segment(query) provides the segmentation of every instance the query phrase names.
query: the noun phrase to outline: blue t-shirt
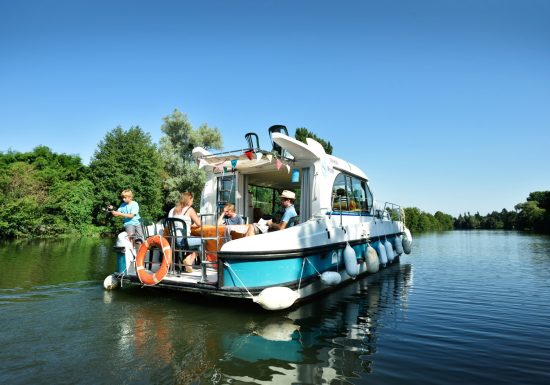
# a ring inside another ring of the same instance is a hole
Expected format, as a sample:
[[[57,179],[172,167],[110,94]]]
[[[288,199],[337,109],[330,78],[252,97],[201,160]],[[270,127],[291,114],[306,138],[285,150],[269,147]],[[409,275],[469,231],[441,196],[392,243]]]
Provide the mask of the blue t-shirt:
[[[243,218],[239,215],[234,216],[236,217],[230,218],[224,218],[224,219],[223,223],[226,225],[240,225],[244,224]]]
[[[123,220],[123,224],[124,226],[131,225],[136,225],[136,226],[140,224],[139,219],[140,219],[139,212],[139,206],[137,202],[133,201],[132,200],[129,204],[123,203],[121,205],[118,209],[117,211],[121,213],[128,214],[134,214],[134,218],[128,218],[124,217]]]
[[[297,213],[294,207],[294,205],[290,205],[290,206],[286,208],[281,220],[282,223],[283,221],[288,224],[289,220],[294,217],[297,216]]]

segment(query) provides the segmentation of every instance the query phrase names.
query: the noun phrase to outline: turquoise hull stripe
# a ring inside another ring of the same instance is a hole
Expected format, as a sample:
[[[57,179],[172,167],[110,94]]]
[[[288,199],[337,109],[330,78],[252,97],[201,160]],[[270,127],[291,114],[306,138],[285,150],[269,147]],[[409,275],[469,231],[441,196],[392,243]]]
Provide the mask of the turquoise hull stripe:
[[[240,260],[235,260],[225,259],[231,268],[224,267],[224,288],[242,288],[250,288],[282,285],[296,283],[302,276],[302,280],[306,280],[328,270],[335,271],[340,271],[345,270],[342,257],[343,247],[326,253],[307,256],[308,261],[304,261],[303,257],[273,260]],[[366,244],[353,246],[357,258],[361,257],[366,248]],[[336,253],[336,263],[333,263],[333,254]]]

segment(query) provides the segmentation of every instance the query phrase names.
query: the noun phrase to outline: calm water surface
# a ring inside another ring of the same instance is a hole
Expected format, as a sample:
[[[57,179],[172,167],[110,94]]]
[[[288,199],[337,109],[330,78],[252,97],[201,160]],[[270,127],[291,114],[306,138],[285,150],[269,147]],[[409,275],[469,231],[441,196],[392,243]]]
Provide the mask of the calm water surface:
[[[550,384],[550,238],[509,232],[472,231],[439,233],[416,236],[412,254],[401,259],[401,264],[354,283],[334,293],[290,311],[269,313],[252,306],[244,306],[137,288],[107,292],[102,289],[102,279],[116,268],[112,240],[101,240],[9,242],[0,244],[0,383],[7,384],[190,384],[319,384],[323,383],[380,384]]]

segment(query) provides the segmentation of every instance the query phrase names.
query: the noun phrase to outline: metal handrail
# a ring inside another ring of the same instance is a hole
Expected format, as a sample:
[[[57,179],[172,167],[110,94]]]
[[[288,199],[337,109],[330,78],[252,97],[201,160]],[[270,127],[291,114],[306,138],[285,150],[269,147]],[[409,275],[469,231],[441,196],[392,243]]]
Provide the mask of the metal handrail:
[[[397,213],[397,215],[398,221],[402,221],[401,208],[401,206],[397,204],[389,202],[385,202],[384,207],[384,212],[387,212],[391,221],[393,221],[393,219],[391,213]]]
[[[205,282],[207,278],[206,270],[207,266],[210,262],[206,260],[206,240],[216,240],[216,250],[211,253],[217,256],[217,252],[219,244],[218,245],[219,240],[218,233],[218,227],[217,214],[209,214],[200,214],[201,222],[201,235],[200,233],[201,241],[200,255],[201,265],[201,282]],[[204,237],[204,218],[213,216],[215,220],[214,220],[216,228],[215,237]]]

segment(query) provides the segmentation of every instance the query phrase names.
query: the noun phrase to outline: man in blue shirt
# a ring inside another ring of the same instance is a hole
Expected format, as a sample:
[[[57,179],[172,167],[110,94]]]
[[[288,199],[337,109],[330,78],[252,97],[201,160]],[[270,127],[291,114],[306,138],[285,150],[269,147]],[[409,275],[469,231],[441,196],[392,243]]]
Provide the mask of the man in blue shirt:
[[[286,228],[291,218],[298,216],[294,206],[294,202],[296,197],[294,192],[288,190],[284,190],[280,196],[281,204],[284,209],[284,213],[279,223],[275,223],[271,220],[267,222],[270,231],[278,230],[282,230]]]
[[[266,221],[260,220],[260,223],[255,223],[249,226],[246,236],[250,236],[260,234],[269,231],[283,230],[283,229],[287,228],[289,222],[292,218],[298,216],[294,206],[294,202],[296,198],[295,193],[288,190],[284,190],[280,196],[281,201],[281,205],[284,209],[283,215],[279,223],[275,223],[271,220]]]

